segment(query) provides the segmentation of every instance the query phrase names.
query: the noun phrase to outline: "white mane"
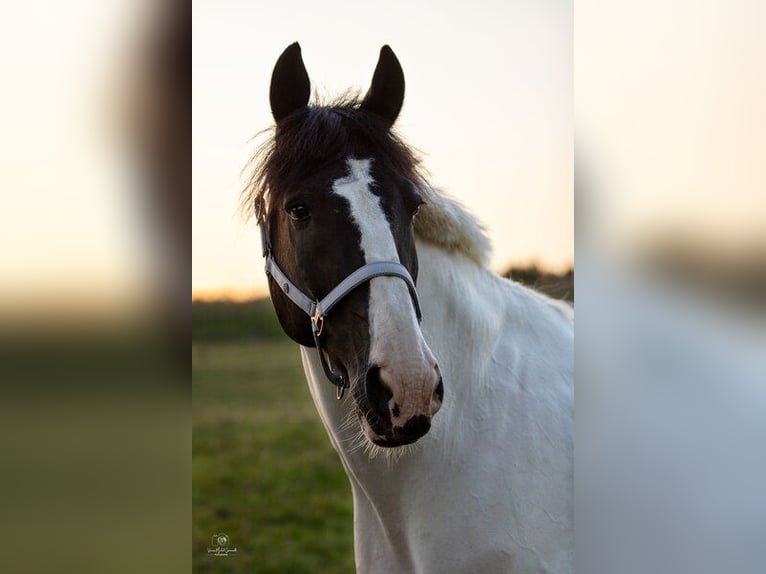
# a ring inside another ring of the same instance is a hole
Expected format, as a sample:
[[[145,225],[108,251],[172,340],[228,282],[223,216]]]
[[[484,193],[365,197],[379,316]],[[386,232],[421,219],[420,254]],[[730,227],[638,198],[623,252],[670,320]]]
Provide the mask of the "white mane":
[[[488,266],[492,250],[490,241],[484,228],[472,214],[456,200],[441,191],[428,187],[424,187],[419,190],[425,201],[415,221],[415,234],[421,240],[439,247],[448,252],[460,252],[483,267]]]

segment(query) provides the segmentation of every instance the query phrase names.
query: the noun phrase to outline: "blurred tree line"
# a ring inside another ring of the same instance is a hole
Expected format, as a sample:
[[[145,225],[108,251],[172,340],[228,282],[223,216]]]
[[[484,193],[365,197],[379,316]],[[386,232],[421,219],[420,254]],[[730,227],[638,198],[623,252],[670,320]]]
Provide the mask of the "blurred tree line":
[[[563,299],[574,304],[574,269],[571,268],[562,273],[557,274],[541,269],[535,264],[529,264],[521,266],[512,266],[503,273],[502,276],[526,285],[555,299]]]

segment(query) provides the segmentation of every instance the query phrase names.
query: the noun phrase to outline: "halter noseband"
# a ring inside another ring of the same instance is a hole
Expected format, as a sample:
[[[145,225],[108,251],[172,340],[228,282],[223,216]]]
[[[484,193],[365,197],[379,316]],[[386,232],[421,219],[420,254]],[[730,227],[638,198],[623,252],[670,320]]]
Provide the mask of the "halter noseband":
[[[301,291],[283,272],[272,255],[272,250],[267,227],[265,214],[258,210],[257,217],[262,243],[262,254],[265,259],[265,271],[276,283],[285,295],[310,318],[312,333],[324,372],[329,381],[337,387],[336,398],[341,399],[345,390],[349,385],[342,375],[334,372],[321,348],[319,339],[323,332],[326,318],[332,308],[356,288],[376,277],[386,276],[399,278],[405,281],[412,299],[418,321],[421,322],[421,312],[415,284],[407,268],[396,262],[384,261],[368,263],[352,272],[337,285],[321,300],[314,300]]]

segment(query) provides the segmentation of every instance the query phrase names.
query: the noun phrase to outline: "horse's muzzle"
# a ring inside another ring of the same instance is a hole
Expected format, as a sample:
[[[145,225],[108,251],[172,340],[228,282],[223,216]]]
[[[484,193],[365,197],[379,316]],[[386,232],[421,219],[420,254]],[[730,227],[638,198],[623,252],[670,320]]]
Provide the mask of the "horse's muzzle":
[[[430,430],[432,417],[441,407],[444,389],[442,379],[435,364],[432,371],[423,374],[419,377],[405,381],[393,382],[384,369],[374,366],[369,369],[365,380],[366,420],[373,434],[369,439],[377,445],[384,447],[397,447],[415,442]]]

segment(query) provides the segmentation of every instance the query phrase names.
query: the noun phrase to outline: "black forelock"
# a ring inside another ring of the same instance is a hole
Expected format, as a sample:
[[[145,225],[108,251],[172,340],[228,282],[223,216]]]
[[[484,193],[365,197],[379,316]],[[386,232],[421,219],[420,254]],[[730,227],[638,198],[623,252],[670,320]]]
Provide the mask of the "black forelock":
[[[387,169],[411,181],[418,187],[425,185],[425,177],[415,151],[409,146],[377,115],[360,109],[361,101],[357,95],[345,94],[333,101],[309,106],[292,114],[273,127],[259,134],[264,140],[257,148],[248,165],[251,171],[248,183],[243,193],[242,206],[248,215],[257,214],[256,206],[263,201],[268,205],[273,205],[275,197],[322,170],[345,161],[351,155],[373,157],[378,169]]]

